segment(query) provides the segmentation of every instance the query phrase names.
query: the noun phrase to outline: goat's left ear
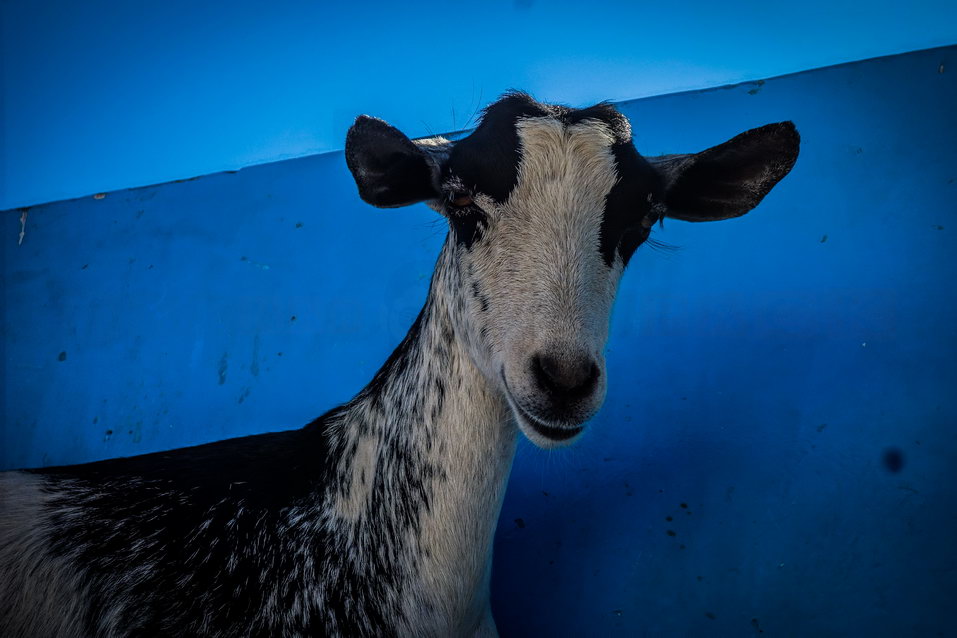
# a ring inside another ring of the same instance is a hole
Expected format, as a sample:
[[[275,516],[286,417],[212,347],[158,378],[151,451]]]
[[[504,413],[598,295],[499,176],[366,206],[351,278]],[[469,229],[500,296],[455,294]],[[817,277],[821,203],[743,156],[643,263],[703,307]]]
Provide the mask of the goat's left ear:
[[[793,123],[788,121],[751,129],[719,145],[695,154],[666,156],[648,159],[665,181],[662,202],[664,216],[693,222],[720,220],[743,215],[755,207],[792,168],[799,153],[800,137]]]
[[[439,168],[434,150],[415,143],[399,130],[380,119],[360,115],[346,136],[345,154],[346,162],[357,184],[360,196],[366,202],[378,207],[398,207],[440,197],[438,184]]]

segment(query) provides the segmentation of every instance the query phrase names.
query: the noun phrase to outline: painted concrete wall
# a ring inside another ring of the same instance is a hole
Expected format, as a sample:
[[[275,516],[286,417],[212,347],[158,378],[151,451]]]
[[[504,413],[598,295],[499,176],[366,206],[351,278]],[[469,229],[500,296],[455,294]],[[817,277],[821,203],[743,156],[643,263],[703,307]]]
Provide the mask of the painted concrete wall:
[[[952,636],[951,604],[957,587],[957,358],[957,306],[953,297],[957,260],[957,47],[893,57],[732,87],[637,101],[620,105],[634,123],[639,148],[649,154],[698,150],[759,124],[793,118],[803,136],[802,154],[792,174],[750,216],[714,224],[667,222],[656,238],[681,247],[673,251],[640,250],[626,275],[613,318],[607,402],[583,442],[569,450],[546,453],[521,445],[497,537],[493,597],[502,635],[743,636]],[[403,335],[419,308],[445,228],[425,206],[384,212],[362,205],[339,152],[175,183],[42,206],[0,214],[3,362],[0,467],[9,468],[61,464],[139,453],[300,425],[359,390]]]
[[[620,100],[755,79],[859,59],[957,43],[957,5],[951,0],[871,0],[863,11],[859,0],[807,0],[782,4],[765,0],[654,2],[641,1],[503,0],[322,2],[314,0],[232,1],[227,4],[184,0],[126,2],[119,0],[3,0],[0,4],[0,210],[163,182],[342,148],[345,131],[359,111],[374,111],[417,135],[461,129],[477,107],[509,87],[523,88],[549,100],[581,104],[606,99]]]

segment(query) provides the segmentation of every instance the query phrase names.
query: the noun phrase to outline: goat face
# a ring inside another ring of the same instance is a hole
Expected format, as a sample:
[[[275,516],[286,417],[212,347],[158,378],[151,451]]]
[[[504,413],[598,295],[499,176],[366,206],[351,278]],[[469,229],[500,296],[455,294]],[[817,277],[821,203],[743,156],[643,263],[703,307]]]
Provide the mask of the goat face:
[[[346,159],[364,201],[384,208],[424,201],[447,217],[450,225],[449,248],[462,314],[457,317],[460,338],[468,345],[474,363],[508,400],[520,429],[539,447],[553,447],[572,442],[600,407],[606,391],[604,350],[612,304],[623,270],[656,221],[665,216],[694,221],[723,219],[746,214],[789,171],[797,156],[799,140],[790,122],[756,128],[701,153],[645,159],[633,148],[629,121],[608,103],[580,110],[543,104],[522,93],[509,93],[486,109],[479,126],[470,135],[452,143],[440,138],[413,141],[381,120],[361,116],[347,134]]]

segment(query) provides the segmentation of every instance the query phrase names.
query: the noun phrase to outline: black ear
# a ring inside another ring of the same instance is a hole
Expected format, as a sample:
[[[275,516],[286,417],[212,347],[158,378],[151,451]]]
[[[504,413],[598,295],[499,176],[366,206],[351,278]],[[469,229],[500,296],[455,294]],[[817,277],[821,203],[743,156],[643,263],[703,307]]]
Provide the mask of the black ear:
[[[741,216],[755,207],[792,168],[799,153],[800,137],[793,123],[789,121],[764,126],[747,131],[724,143],[696,154],[667,156],[649,159],[664,179],[663,203],[665,216],[688,221],[713,221]]]
[[[438,179],[438,169],[429,153],[418,146],[399,130],[379,119],[360,115],[346,136],[345,154],[346,162],[357,184],[360,196],[366,202],[378,207],[397,207],[439,197]]]

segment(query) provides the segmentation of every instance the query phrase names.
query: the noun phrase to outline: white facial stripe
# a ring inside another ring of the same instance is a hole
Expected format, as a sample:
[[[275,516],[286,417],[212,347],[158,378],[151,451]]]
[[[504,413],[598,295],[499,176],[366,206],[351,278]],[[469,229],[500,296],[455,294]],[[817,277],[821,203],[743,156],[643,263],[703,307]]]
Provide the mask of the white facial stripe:
[[[611,148],[615,141],[613,134],[604,123],[596,120],[587,120],[566,128],[560,121],[548,117],[520,119],[516,125],[520,141],[521,158],[518,173],[518,182],[508,201],[544,200],[541,205],[553,204],[555,211],[573,215],[585,213],[602,215],[605,198],[615,183],[617,176],[614,157]]]
[[[616,140],[607,126],[600,121],[588,120],[569,127],[552,118],[529,118],[517,122],[521,152],[517,183],[505,205],[509,230],[513,240],[512,255],[515,262],[525,262],[517,271],[537,278],[521,292],[515,291],[519,299],[528,293],[541,298],[535,305],[548,310],[555,322],[546,333],[558,341],[587,342],[590,349],[602,347],[604,328],[593,324],[608,320],[589,310],[597,301],[592,297],[609,277],[599,257],[600,232],[607,196],[617,179],[616,165],[611,147]],[[606,294],[614,296],[614,286]]]
[[[568,126],[552,116],[520,119],[516,125],[520,146],[517,181],[505,203],[497,203],[479,193],[475,200],[490,218],[485,237],[468,251],[466,275],[491,303],[465,316],[479,324],[470,329],[489,350],[472,353],[490,379],[499,378],[511,401],[552,426],[577,425],[595,413],[602,401],[606,389],[603,352],[611,306],[621,273],[620,263],[609,269],[600,254],[600,235],[607,197],[618,178],[613,148],[615,137],[604,121],[587,120]],[[555,408],[537,382],[530,362],[543,354],[566,362],[590,360],[602,371],[593,392],[572,407]],[[557,444],[529,430],[519,417],[519,424],[531,439],[546,447]]]

